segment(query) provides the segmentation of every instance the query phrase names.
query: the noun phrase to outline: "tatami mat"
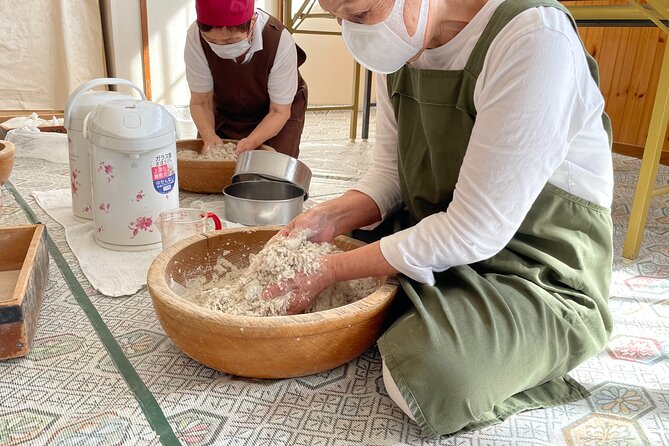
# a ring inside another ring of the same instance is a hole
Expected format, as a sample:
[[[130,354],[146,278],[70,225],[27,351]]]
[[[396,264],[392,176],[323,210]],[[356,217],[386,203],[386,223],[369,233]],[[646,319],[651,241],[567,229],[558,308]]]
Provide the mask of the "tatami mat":
[[[113,299],[99,295],[89,286],[66,243],[63,229],[36,206],[30,192],[69,187],[69,167],[33,158],[18,158],[10,183],[40,221],[45,222],[57,250],[52,256],[49,282],[33,347],[26,358],[0,362],[0,445],[152,445],[165,444],[202,445],[282,445],[336,446],[352,445],[669,445],[669,198],[654,198],[640,257],[636,262],[623,261],[620,254],[640,162],[615,154],[616,184],[614,210],[616,254],[611,304],[615,319],[614,335],[604,352],[577,368],[572,375],[592,391],[590,399],[546,410],[537,410],[516,415],[500,425],[439,441],[428,441],[419,430],[388,398],[381,377],[379,350],[372,348],[354,361],[328,372],[304,378],[283,380],[256,380],[242,379],[209,369],[180,352],[164,334],[154,314],[146,288],[130,297]],[[369,161],[372,142],[348,140],[348,114],[342,112],[308,113],[301,158],[314,170],[311,204],[340,194],[364,172]],[[0,213],[0,226],[29,223],[27,214],[5,188]],[[198,200],[217,201],[222,197],[182,193],[182,205]],[[669,183],[669,169],[662,167],[658,182]],[[55,260],[60,254],[67,266],[59,268]],[[67,279],[80,283],[69,287]],[[107,329],[114,339],[104,338]]]

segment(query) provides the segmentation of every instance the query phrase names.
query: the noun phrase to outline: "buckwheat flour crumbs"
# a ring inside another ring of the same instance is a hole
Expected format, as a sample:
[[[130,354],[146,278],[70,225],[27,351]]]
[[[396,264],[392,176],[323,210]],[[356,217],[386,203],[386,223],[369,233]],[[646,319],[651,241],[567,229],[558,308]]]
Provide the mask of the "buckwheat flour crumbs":
[[[363,278],[348,281],[338,282],[322,291],[313,304],[305,313],[313,313],[339,307],[354,302],[371,294],[378,288],[378,284],[376,280],[372,278]]]
[[[177,153],[177,158],[187,160],[201,160],[224,161],[236,161],[237,155],[233,152],[236,148],[236,144],[228,142],[214,147],[207,151],[207,153],[203,155],[193,150],[179,150]]]
[[[269,300],[262,299],[262,291],[269,285],[293,278],[297,272],[309,275],[315,273],[319,268],[322,257],[327,254],[340,251],[335,245],[327,243],[314,243],[306,240],[306,231],[296,238],[277,237],[273,239],[257,254],[249,255],[249,267],[239,269],[221,256],[213,271],[212,278],[207,281],[204,276],[197,277],[187,282],[184,298],[204,307],[231,314],[251,316],[272,316],[285,314],[290,294]],[[374,278],[367,278],[337,283],[322,292],[307,312],[321,311],[351,303],[372,293],[378,286]]]

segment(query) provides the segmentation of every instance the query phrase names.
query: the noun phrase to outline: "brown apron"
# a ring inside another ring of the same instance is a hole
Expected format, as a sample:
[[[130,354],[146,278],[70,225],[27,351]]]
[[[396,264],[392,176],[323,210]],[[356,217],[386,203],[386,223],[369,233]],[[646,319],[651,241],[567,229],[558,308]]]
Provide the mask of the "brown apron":
[[[247,137],[268,114],[270,105],[268,86],[269,75],[274,63],[281,35],[284,28],[283,24],[271,15],[262,32],[263,49],[255,53],[248,63],[240,64],[232,60],[218,57],[200,34],[200,40],[214,80],[214,109],[216,133],[220,138],[241,139]],[[279,152],[295,157],[299,156],[299,144],[304,124],[304,120],[307,104],[307,85],[298,70],[298,88],[292,104],[290,118],[278,134],[264,143],[272,147]],[[306,54],[297,44],[298,67],[302,65],[306,59]]]

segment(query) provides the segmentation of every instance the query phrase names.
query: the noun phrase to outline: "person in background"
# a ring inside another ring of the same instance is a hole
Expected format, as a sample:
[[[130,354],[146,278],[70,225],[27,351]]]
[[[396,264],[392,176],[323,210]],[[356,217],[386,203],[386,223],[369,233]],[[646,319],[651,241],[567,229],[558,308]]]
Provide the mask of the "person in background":
[[[567,375],[577,365],[599,353],[609,338],[613,326],[608,301],[612,264],[612,224],[610,211],[613,186],[610,121],[605,114],[596,64],[584,49],[570,13],[556,0],[319,0],[322,6],[341,20],[343,41],[357,61],[377,73],[377,124],[373,164],[353,190],[303,212],[278,233],[290,237],[293,231],[311,230],[311,241],[319,242],[384,221],[375,230],[381,239],[351,251],[324,256],[319,272],[267,287],[264,299],[292,293],[289,312],[299,313],[326,287],[338,280],[398,274],[402,290],[396,299],[410,306],[378,340],[387,394],[430,436],[449,435],[498,423],[520,411],[554,406],[584,398],[589,392]]]
[[[299,147],[307,104],[307,86],[298,69],[307,58],[280,21],[263,11],[255,8],[253,0],[196,0],[197,19],[188,30],[184,54],[187,81],[191,92],[190,109],[192,117],[204,144],[204,151],[221,144],[221,138],[238,140],[236,154],[255,149],[266,143],[279,152],[295,157],[299,156]]]

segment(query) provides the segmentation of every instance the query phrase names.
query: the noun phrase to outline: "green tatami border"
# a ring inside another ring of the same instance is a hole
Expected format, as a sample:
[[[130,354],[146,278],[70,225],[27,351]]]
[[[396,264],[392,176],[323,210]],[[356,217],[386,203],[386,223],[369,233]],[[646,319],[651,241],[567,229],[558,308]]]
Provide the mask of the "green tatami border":
[[[136,399],[151,427],[158,435],[162,446],[176,446],[181,444],[165,416],[157,401],[140,377],[125,354],[71,269],[64,257],[47,231],[47,240],[49,253],[58,267],[67,284],[78,304],[86,315],[112,360]],[[33,224],[40,223],[35,213],[12,184],[8,181],[3,185],[13,196]]]

